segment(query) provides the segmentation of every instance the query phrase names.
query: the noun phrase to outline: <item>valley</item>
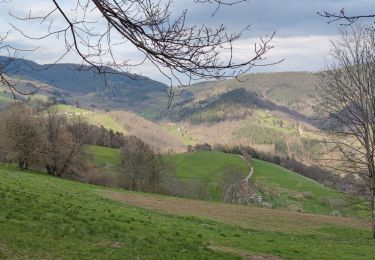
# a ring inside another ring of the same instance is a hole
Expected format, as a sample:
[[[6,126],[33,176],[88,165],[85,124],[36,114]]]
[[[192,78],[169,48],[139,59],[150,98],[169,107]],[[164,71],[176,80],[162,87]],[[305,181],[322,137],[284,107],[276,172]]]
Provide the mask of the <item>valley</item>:
[[[256,260],[375,260],[375,14],[373,0],[286,1],[214,0],[175,1],[171,0],[52,0],[34,1],[0,0],[0,260],[53,260],[108,260],[181,260],[241,259]]]
[[[62,175],[63,179],[46,175],[37,159],[33,170],[20,171],[6,155],[0,167],[0,196],[4,202],[1,206],[0,226],[4,230],[0,236],[0,257],[7,258],[13,255],[34,258],[46,257],[81,258],[98,255],[108,258],[123,256],[144,258],[153,251],[166,258],[202,258],[298,259],[335,258],[349,259],[361,253],[364,260],[372,253],[372,241],[367,239],[370,233],[370,216],[368,199],[351,192],[354,187],[350,181],[316,167],[316,160],[324,157],[332,147],[325,142],[329,137],[325,131],[319,128],[313,95],[314,74],[305,72],[258,74],[245,75],[242,82],[230,80],[200,83],[174,91],[181,92],[173,101],[172,108],[166,109],[164,92],[166,87],[149,79],[141,80],[134,85],[129,81],[114,77],[115,86],[99,89],[100,83],[88,71],[76,78],[73,64],[63,64],[57,70],[66,76],[51,81],[54,70],[35,75],[30,72],[13,76],[13,82],[26,90],[41,87],[37,94],[29,96],[16,95],[15,100],[5,88],[1,88],[0,103],[4,110],[21,103],[36,108],[38,121],[55,116],[66,121],[74,138],[74,121],[86,125],[83,133],[81,161],[72,167],[72,174]],[[159,186],[147,187],[142,173],[159,171],[161,175],[155,177]],[[132,167],[137,177],[127,175],[126,160],[134,157],[127,167]],[[127,145],[141,150],[133,154],[126,153]],[[23,234],[19,239],[11,238],[15,231]],[[306,250],[306,243],[314,246],[314,250]],[[12,211],[6,209],[16,201]],[[81,88],[70,88],[84,82]],[[293,247],[284,241],[293,240]],[[252,174],[249,179],[245,179],[250,170]],[[48,228],[40,227],[49,222]],[[144,158],[136,157],[144,152]],[[133,178],[132,183],[125,178]]]

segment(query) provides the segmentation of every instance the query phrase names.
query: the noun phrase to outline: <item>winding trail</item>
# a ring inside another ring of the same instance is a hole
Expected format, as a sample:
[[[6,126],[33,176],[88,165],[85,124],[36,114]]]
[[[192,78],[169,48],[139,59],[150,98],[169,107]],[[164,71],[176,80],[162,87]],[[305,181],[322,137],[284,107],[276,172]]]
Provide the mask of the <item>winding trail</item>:
[[[254,168],[251,166],[250,165],[250,170],[249,174],[245,177],[246,178],[242,180],[248,182],[251,177],[252,176],[254,172]]]
[[[254,169],[248,161],[243,158],[243,156],[240,156],[243,161],[250,167],[250,170],[248,174],[245,178],[231,184],[225,189],[224,196],[223,195],[224,201],[233,203],[233,199],[238,202],[238,199],[242,200],[247,197],[251,196],[254,192],[254,191],[251,187],[249,181],[252,176],[254,172]]]

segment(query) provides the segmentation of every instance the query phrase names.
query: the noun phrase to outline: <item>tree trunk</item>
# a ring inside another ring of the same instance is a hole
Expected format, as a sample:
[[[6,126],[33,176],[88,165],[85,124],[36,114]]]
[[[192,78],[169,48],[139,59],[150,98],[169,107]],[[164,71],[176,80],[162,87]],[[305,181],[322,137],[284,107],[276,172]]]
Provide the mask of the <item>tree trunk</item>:
[[[24,168],[24,162],[22,160],[18,160],[18,165],[19,169],[23,170]]]
[[[371,200],[372,216],[372,233],[374,240],[375,238],[375,191],[373,188],[371,196]]]
[[[56,167],[48,165],[47,163],[46,165],[46,169],[48,174],[51,175],[55,175],[56,169]]]

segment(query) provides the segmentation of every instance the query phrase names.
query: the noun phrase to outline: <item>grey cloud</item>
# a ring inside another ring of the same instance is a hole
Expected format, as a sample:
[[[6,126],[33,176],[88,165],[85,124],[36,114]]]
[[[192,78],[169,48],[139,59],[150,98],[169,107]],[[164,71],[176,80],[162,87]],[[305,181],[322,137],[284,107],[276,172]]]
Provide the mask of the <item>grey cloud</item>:
[[[375,5],[373,0],[348,0],[344,1],[332,0],[254,0],[250,2],[227,7],[222,7],[214,17],[210,17],[210,12],[212,13],[215,8],[205,5],[198,4],[192,5],[188,8],[188,22],[195,23],[225,24],[232,30],[239,30],[248,24],[251,24],[251,30],[248,34],[256,35],[269,33],[276,30],[279,36],[296,36],[316,34],[331,34],[336,33],[337,24],[326,24],[327,20],[317,15],[317,11],[338,11],[344,8],[350,13],[357,14],[366,13],[372,10],[375,12]],[[182,2],[178,6],[182,8]]]

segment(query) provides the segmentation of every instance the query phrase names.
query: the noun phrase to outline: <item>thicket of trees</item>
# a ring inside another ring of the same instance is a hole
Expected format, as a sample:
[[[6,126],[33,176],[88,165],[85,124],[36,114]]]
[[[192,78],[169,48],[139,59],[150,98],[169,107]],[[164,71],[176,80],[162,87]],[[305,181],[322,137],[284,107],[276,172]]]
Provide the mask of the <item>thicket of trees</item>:
[[[113,148],[117,148],[117,149],[121,148],[124,144],[124,137],[123,133],[112,131],[114,130],[110,129],[109,130],[102,126],[98,127],[98,126],[88,124],[84,124],[82,127],[84,128],[85,135],[84,136],[85,143],[88,144],[96,145]]]
[[[161,184],[171,168],[168,165],[161,155],[155,152],[151,147],[135,136],[130,136],[125,139],[124,145],[121,149],[122,153],[122,161],[121,165],[123,170],[120,180],[120,185],[125,188],[137,191],[158,192],[162,192]]]
[[[76,173],[79,168],[84,167],[83,152],[84,137],[83,124],[79,119],[69,121],[63,116],[58,114],[51,110],[47,110],[43,112],[39,112],[34,108],[30,107],[23,103],[15,103],[1,111],[1,118],[0,131],[1,135],[0,144],[2,154],[2,158],[8,161],[17,163],[20,169],[28,169],[30,168],[43,169],[49,174],[57,176],[70,175]]]

